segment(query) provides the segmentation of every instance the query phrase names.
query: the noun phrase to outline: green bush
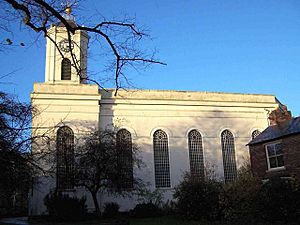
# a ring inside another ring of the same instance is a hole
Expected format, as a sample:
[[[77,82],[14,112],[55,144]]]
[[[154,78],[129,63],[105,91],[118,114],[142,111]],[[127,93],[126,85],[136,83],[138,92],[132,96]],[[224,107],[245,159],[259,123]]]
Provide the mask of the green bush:
[[[177,204],[176,204],[178,212],[187,219],[199,220],[202,219],[214,219],[218,217],[219,213],[219,202],[220,184],[217,182],[209,180],[210,181],[202,181],[198,179],[193,179],[193,177],[189,175],[185,175],[184,180],[175,188],[175,192],[173,197],[177,200]]]
[[[164,216],[171,215],[175,215],[177,211],[176,207],[176,203],[173,200],[169,201],[171,200],[166,200],[168,201],[162,204],[161,205],[161,211]]]
[[[180,185],[175,188],[174,198],[177,200],[176,206],[179,214],[190,220],[194,220],[221,219],[223,223],[228,224],[286,224],[290,222],[300,222],[300,196],[299,183],[292,178],[286,178],[274,177],[264,183],[259,179],[253,176],[251,172],[250,167],[246,165],[238,170],[238,180],[229,184],[221,184],[212,180],[206,181],[202,181],[186,175]]]
[[[147,187],[151,185],[152,184],[149,183],[145,184],[141,184],[146,186],[141,186],[138,190],[137,194],[138,198],[137,201],[140,203],[152,203],[157,206],[159,206],[163,204],[163,191],[160,189],[158,189],[152,190]]]
[[[223,219],[228,222],[238,224],[254,224],[257,222],[269,222],[274,223],[278,222],[285,223],[291,221],[296,221],[300,210],[300,198],[297,182],[291,178],[286,178],[274,177],[264,183],[260,180],[252,175],[250,168],[250,166],[245,166],[241,168],[240,167],[237,181],[230,184],[224,184],[220,197],[220,205]]]
[[[60,193],[61,192],[49,192],[44,199],[44,203],[47,208],[50,217],[55,220],[62,221],[70,221],[83,220],[86,215],[87,211],[86,204],[85,205],[86,199],[84,198],[70,197],[69,195]]]
[[[131,212],[132,216],[138,218],[143,218],[159,216],[162,214],[161,209],[156,205],[150,202],[148,203],[143,203],[137,204],[133,210]]]
[[[108,202],[110,203],[105,203],[104,205],[104,209],[103,216],[107,218],[114,218],[118,216],[119,212],[119,208],[120,208],[118,204],[114,202]]]
[[[249,164],[239,169],[238,174],[238,179],[234,182],[228,184],[224,184],[222,190],[220,194],[220,210],[222,215],[222,219],[228,222],[233,223],[244,223],[242,224],[252,223],[257,219],[255,205],[256,204],[257,194],[261,186],[260,180],[252,175]]]
[[[290,178],[283,178],[275,177],[264,183],[258,192],[256,202],[256,209],[261,219],[271,222],[278,221],[286,222],[298,220],[300,209],[300,194],[297,183],[294,179]]]

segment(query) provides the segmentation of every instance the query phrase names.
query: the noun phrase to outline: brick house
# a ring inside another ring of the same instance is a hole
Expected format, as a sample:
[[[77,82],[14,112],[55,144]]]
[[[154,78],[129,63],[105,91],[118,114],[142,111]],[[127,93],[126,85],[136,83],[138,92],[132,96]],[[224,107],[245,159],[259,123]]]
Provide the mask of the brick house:
[[[286,110],[286,106],[282,108],[279,108],[271,113],[269,117],[270,122],[270,126],[253,139],[248,144],[250,153],[251,169],[254,174],[263,179],[269,178],[273,176],[290,177],[294,177],[300,182],[300,117],[292,118],[290,112]]]

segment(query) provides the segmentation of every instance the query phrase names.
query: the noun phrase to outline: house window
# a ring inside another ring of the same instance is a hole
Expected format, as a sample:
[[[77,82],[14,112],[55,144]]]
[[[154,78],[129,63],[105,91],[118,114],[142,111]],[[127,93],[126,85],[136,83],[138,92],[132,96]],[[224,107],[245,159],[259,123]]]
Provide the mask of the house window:
[[[61,63],[61,80],[71,80],[71,61],[69,59],[65,58],[64,58]]]
[[[223,160],[224,174],[225,182],[231,182],[235,180],[236,180],[237,176],[236,159],[235,156],[235,151],[234,138],[232,133],[228,130],[224,130],[221,134],[222,152]]]
[[[66,189],[72,189],[73,187],[73,179],[74,157],[74,134],[71,128],[67,127],[68,126],[63,126],[58,129],[57,134],[57,162],[56,166],[57,172],[57,189],[63,190]]]
[[[253,131],[251,137],[252,135],[252,139],[256,138],[261,132],[259,130],[255,130]]]
[[[168,139],[167,135],[164,131],[160,130],[157,130],[153,135],[154,156],[155,181],[156,188],[170,187],[171,186],[170,177],[170,169],[169,156],[168,143]]]
[[[283,156],[282,146],[281,142],[276,142],[278,143],[267,144],[266,147],[266,151],[267,159],[268,169],[280,168],[284,167],[284,163]]]
[[[200,133],[196,130],[193,130],[189,132],[188,137],[189,155],[190,161],[190,168],[191,176],[196,177],[194,178],[204,179],[204,165],[203,154],[202,137]]]
[[[122,129],[117,132],[117,145],[118,157],[118,161],[120,172],[120,182],[119,187],[123,189],[128,189],[133,188],[133,167],[132,146],[132,141],[131,134],[128,130],[124,129]]]

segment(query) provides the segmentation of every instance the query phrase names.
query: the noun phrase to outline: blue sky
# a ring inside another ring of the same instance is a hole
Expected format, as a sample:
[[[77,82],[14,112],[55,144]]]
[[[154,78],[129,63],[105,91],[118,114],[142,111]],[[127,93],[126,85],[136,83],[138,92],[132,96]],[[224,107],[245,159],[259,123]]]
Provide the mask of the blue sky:
[[[167,63],[167,66],[153,66],[140,74],[133,73],[128,76],[137,88],[226,92],[250,93],[261,94],[273,94],[292,111],[294,116],[298,116],[300,112],[300,75],[300,1],[296,0],[200,0],[153,0],[149,1],[135,0],[103,0],[99,1],[83,0],[79,4],[81,11],[77,13],[76,18],[87,23],[97,21],[100,12],[106,19],[115,18],[121,18],[125,15],[136,17],[137,23],[147,28],[153,39],[145,42],[144,48],[151,48],[155,47],[158,51],[157,58]],[[11,83],[0,84],[1,89],[18,95],[21,100],[28,101],[31,90],[34,82],[44,82],[45,44],[42,36],[35,42],[36,34],[24,31],[20,32],[18,25],[13,33],[12,39],[17,42],[21,41],[25,43],[26,47],[15,47],[0,53],[0,62],[3,74],[16,71],[6,79]],[[87,62],[91,71],[97,70],[102,71],[97,67],[100,63],[94,57]],[[1,39],[7,38],[0,35]]]

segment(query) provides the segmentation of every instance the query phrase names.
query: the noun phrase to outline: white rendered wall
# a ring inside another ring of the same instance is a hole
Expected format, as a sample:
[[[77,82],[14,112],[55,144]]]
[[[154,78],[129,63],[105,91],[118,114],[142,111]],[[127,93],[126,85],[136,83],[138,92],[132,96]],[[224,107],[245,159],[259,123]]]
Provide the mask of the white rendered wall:
[[[263,131],[268,125],[267,116],[267,112],[277,107],[275,97],[271,95],[255,95],[220,93],[196,92],[164,91],[120,91],[115,98],[113,91],[109,92],[102,92],[100,122],[100,128],[105,129],[113,124],[116,127],[128,129],[132,134],[133,140],[141,149],[142,158],[146,165],[141,171],[136,171],[145,181],[150,183],[150,188],[155,189],[154,174],[153,133],[158,129],[162,129],[167,133],[169,141],[171,185],[171,188],[162,189],[165,193],[165,199],[171,199],[174,188],[182,179],[183,174],[190,170],[189,162],[188,143],[187,135],[190,130],[197,129],[201,134],[203,139],[204,157],[205,164],[209,167],[213,167],[219,179],[223,179],[223,166],[221,145],[221,141],[220,137],[223,130],[228,129],[233,133],[235,140],[235,151],[237,166],[240,167],[249,157],[246,145],[251,140],[251,133],[256,129]],[[109,201],[116,201],[120,203],[124,211],[134,207],[136,202],[123,199],[115,199],[102,197],[102,202]]]
[[[56,140],[56,133],[58,128],[65,125],[70,127],[73,131],[75,135],[75,152],[76,146],[80,141],[80,137],[88,132],[98,130],[99,128],[99,116],[100,112],[99,103],[101,97],[98,91],[98,85],[81,84],[59,83],[54,84],[48,83],[35,83],[31,98],[32,104],[36,112],[33,116],[32,124],[33,128],[32,133],[33,137],[44,136],[49,137],[49,143],[42,142],[41,138],[37,138],[37,143],[32,143],[32,150],[33,156],[48,155],[45,159],[39,160],[40,166],[48,171],[55,172]],[[45,196],[56,187],[56,182],[55,173],[45,176],[39,171],[40,175],[34,178],[35,182],[32,189],[29,194],[29,215],[37,215],[46,214],[46,208],[43,202]],[[92,207],[92,201],[86,193],[78,189],[78,191],[70,193],[79,197],[84,196],[88,197],[88,207]]]
[[[148,188],[155,189],[154,176],[153,133],[158,129],[162,129],[167,133],[169,142],[171,181],[171,188],[162,189],[165,199],[171,199],[174,188],[182,179],[183,174],[189,170],[188,135],[189,130],[196,129],[201,133],[203,139],[204,157],[205,163],[214,166],[217,175],[221,180],[223,176],[223,166],[220,135],[224,129],[229,129],[235,137],[235,151],[238,168],[248,159],[248,150],[246,146],[250,139],[252,131],[256,129],[262,130],[268,126],[267,112],[277,107],[275,97],[271,95],[254,95],[219,93],[197,92],[163,91],[119,91],[117,98],[112,91],[98,93],[98,85],[76,84],[34,84],[34,90],[31,96],[33,104],[39,109],[40,113],[33,121],[33,126],[38,129],[33,132],[40,133],[46,132],[50,127],[54,140],[58,126],[67,125],[72,128],[77,139],[88,130],[104,129],[113,127],[124,128],[131,132],[133,140],[140,148],[141,157],[146,166],[139,170],[135,170],[135,174],[151,185]],[[40,185],[36,185],[31,194],[30,203],[31,215],[46,213],[46,209],[43,204],[43,198],[49,191],[55,187],[55,178],[40,176]],[[115,198],[98,195],[101,206],[106,202],[115,201],[121,205],[121,210],[127,210],[133,208],[137,202],[133,199]],[[71,194],[78,196],[86,196],[89,209],[93,209],[93,203],[88,193],[79,190]],[[33,147],[33,151],[38,151],[38,147]],[[52,146],[55,152],[55,142]]]

